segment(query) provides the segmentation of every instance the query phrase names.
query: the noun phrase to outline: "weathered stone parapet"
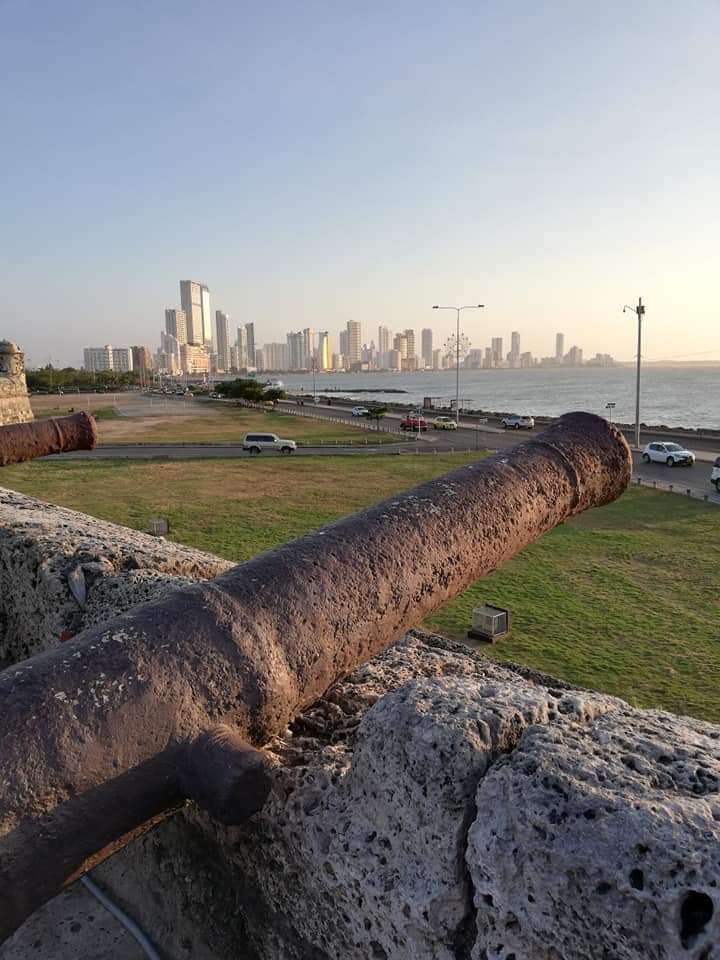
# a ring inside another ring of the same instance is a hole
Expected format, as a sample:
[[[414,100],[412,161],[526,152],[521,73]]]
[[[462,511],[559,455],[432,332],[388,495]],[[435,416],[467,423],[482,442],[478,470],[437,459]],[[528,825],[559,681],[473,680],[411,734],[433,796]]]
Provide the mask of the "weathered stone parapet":
[[[181,960],[364,960],[383,957],[396,960],[594,960],[603,956],[629,960],[713,960],[718,937],[720,827],[716,819],[719,727],[658,712],[633,710],[619,700],[537,677],[535,681],[441,638],[413,633],[337,684],[267,748],[277,764],[273,794],[263,811],[242,827],[221,827],[192,805],[97,869],[94,877],[143,925],[163,954]],[[30,960],[41,943],[46,960],[72,955],[105,960],[130,960],[136,955],[129,944],[112,946],[103,919],[82,889],[73,888],[37,912],[0,951],[1,960]],[[98,927],[106,937],[98,948]]]
[[[32,420],[33,416],[27,390],[24,361],[24,355],[15,344],[7,340],[0,340],[0,425],[16,423]]]
[[[85,629],[142,602],[160,597],[178,585],[213,577],[233,566],[229,562],[205,553],[39,501],[0,487],[0,668],[56,646]]]
[[[179,960],[373,960],[512,960],[715,960],[720,940],[720,727],[660,712],[632,710],[622,701],[488,661],[469,650],[437,637],[413,633],[338,683],[266,747],[276,765],[273,792],[264,810],[240,828],[220,826],[192,804],[95,870],[95,878],[144,927],[164,955]],[[180,582],[207,578],[226,566],[225,561],[2,490],[0,497],[0,576],[0,623],[10,610],[8,657],[21,658],[21,620],[32,624],[32,653],[54,646],[63,611],[75,609],[88,622],[99,622]],[[42,908],[0,949],[0,960],[65,960],[134,960],[139,951],[78,884]],[[86,580],[86,608],[81,610],[66,577],[80,562],[101,564]]]

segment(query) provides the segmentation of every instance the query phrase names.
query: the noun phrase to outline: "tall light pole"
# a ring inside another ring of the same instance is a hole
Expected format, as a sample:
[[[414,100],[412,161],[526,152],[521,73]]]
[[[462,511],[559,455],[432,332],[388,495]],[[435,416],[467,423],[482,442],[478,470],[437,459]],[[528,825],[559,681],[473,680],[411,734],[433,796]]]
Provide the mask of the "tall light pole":
[[[460,311],[468,309],[479,309],[484,307],[484,304],[468,305],[459,307],[434,305],[433,309],[456,310],[456,411],[456,421],[459,428],[460,422],[460,409],[459,405],[460,399],[459,381],[460,371],[460,349],[461,345],[460,338]]]
[[[645,313],[645,307],[642,303],[641,297],[639,298],[637,307],[625,305],[622,312],[629,310],[637,314],[638,322],[637,364],[636,381],[636,412],[635,435],[635,445],[639,450],[640,444],[640,389],[641,367],[641,348],[642,326],[642,318]]]

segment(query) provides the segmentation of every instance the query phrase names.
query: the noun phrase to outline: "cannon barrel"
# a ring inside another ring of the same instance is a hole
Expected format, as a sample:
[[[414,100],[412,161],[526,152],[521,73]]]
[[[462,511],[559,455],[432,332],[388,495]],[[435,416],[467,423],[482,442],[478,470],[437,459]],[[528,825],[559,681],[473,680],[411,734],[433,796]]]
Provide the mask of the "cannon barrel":
[[[97,444],[97,430],[94,418],[84,412],[60,418],[51,418],[15,424],[0,426],[0,467],[49,455],[75,450],[92,450]]]
[[[237,822],[261,806],[270,782],[257,750],[336,681],[400,636],[422,618],[569,517],[617,498],[630,482],[632,456],[622,434],[598,416],[578,413],[565,415],[547,431],[510,452],[467,465],[257,557],[209,581],[189,585],[88,630],[62,646],[0,673],[0,784],[0,938],[8,935],[37,907],[191,795],[224,822]]]

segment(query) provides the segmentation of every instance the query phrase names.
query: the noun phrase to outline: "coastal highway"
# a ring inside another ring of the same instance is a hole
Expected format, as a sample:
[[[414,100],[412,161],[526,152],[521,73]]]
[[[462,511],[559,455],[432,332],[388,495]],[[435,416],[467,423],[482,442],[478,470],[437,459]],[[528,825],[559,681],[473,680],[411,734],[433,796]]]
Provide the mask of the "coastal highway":
[[[488,425],[482,425],[476,429],[460,429],[456,431],[439,431],[429,430],[418,438],[394,443],[372,444],[372,431],[367,431],[368,444],[300,446],[292,456],[383,455],[431,455],[450,451],[507,450],[527,440],[532,432],[507,431]],[[140,443],[136,444],[102,444],[92,451],[76,451],[44,459],[76,459],[80,460],[125,459],[129,460],[247,458],[253,456],[243,451],[241,443],[207,443],[203,444],[179,443]],[[671,469],[661,464],[644,464],[638,453],[633,453],[634,476],[642,478],[643,484],[657,484],[657,489],[668,489],[668,484],[673,484],[674,491],[684,494],[688,488],[695,497],[708,496],[709,501],[720,504],[720,497],[709,481],[711,463],[699,460],[692,468],[679,467]],[[315,407],[300,411],[295,415],[334,417],[343,412],[334,407],[322,411]],[[260,458],[281,457],[276,453],[263,453]],[[353,420],[347,410],[347,419]]]
[[[720,437],[716,438],[695,437],[686,433],[673,434],[644,429],[641,433],[641,446],[653,440],[676,442],[693,450],[698,458],[710,462],[720,455]],[[279,408],[285,412],[295,412],[316,417],[329,417],[358,424],[358,418],[353,418],[351,412],[353,405],[362,406],[364,403],[350,404],[333,401],[332,406],[328,407],[324,403],[316,404],[306,401],[303,406],[298,406],[294,400],[280,401]],[[476,430],[481,434],[489,434],[514,437],[529,436],[542,432],[546,427],[545,423],[539,424],[534,431],[505,431],[500,418],[488,418],[485,422],[475,423],[472,417],[463,418],[464,425],[455,433],[455,437],[467,431],[475,435]],[[389,411],[383,420],[383,425],[391,430],[400,432],[399,424],[406,414],[399,412]],[[426,412],[425,416],[428,423],[428,434],[442,433],[433,430],[431,425],[434,414]],[[625,434],[629,442],[634,442],[634,432],[625,430]],[[443,413],[447,415],[447,411],[438,411],[436,415]]]

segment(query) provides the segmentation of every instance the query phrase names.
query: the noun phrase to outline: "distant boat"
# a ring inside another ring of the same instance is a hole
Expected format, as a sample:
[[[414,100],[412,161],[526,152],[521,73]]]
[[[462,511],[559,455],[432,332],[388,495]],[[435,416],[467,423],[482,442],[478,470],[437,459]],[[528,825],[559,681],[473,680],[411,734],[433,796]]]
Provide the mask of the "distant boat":
[[[282,380],[274,379],[269,379],[265,381],[264,386],[272,388],[280,389],[284,388],[284,383]]]

